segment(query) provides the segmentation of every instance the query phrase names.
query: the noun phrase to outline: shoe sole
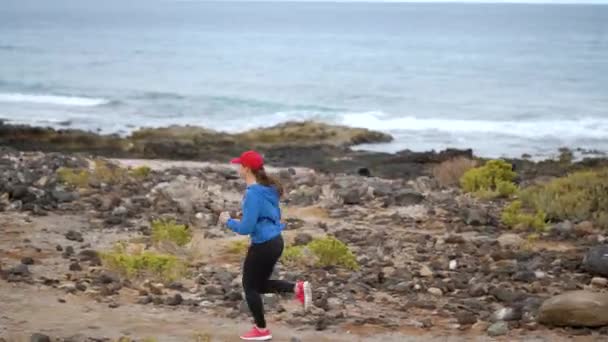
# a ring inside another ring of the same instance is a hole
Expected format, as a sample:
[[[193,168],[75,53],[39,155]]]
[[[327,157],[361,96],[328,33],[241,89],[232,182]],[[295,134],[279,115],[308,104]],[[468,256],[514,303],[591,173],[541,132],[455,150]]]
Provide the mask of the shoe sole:
[[[306,281],[303,285],[304,293],[304,311],[308,311],[312,305],[312,291],[310,283]]]
[[[271,340],[272,338],[271,334],[270,336],[258,337],[244,338],[246,337],[240,337],[241,340],[256,341],[264,341]]]

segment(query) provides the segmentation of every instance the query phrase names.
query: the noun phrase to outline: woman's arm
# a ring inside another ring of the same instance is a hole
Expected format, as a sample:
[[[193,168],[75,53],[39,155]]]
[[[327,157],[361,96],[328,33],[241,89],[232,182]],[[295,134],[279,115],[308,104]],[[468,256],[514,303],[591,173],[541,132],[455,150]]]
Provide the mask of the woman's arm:
[[[239,234],[243,235],[247,235],[251,233],[254,229],[257,223],[259,217],[260,209],[260,201],[257,194],[253,191],[247,191],[245,198],[243,202],[243,216],[241,220],[237,220],[233,219],[228,220],[227,225],[231,230]]]

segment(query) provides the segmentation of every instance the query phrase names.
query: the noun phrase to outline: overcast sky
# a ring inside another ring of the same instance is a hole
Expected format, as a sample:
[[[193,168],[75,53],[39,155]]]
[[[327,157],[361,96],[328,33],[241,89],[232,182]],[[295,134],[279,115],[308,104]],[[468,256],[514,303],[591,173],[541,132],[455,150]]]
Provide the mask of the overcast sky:
[[[578,1],[574,0],[336,0],[339,1],[343,1],[348,2],[352,1],[381,2],[457,2],[472,2],[495,3],[558,3],[568,3],[572,4],[583,3],[587,3],[608,4],[608,0],[582,0]]]
[[[426,2],[449,2],[460,3],[465,2],[480,3],[551,3],[560,4],[564,3],[571,4],[591,3],[596,4],[608,4],[608,0],[578,0],[580,1],[572,0],[292,0],[295,1],[312,1],[345,2],[413,2],[417,2],[421,3]]]

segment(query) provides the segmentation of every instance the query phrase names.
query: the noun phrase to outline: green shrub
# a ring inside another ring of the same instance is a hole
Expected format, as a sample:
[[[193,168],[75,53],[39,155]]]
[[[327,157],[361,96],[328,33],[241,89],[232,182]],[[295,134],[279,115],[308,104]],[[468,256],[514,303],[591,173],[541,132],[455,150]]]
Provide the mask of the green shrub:
[[[150,167],[146,166],[141,166],[130,170],[129,173],[131,176],[140,179],[144,179],[148,177],[152,171]]]
[[[58,180],[67,185],[78,188],[87,188],[92,181],[95,181],[108,184],[119,184],[125,181],[128,175],[126,170],[105,160],[98,159],[93,162],[94,166],[93,170],[85,169],[61,168],[56,171]]]
[[[595,222],[599,227],[608,228],[608,169],[576,172],[565,177],[555,179],[549,183],[528,188],[521,192],[520,197],[525,207],[541,210],[546,213],[549,220],[556,221],[568,220],[577,221],[589,220]]]
[[[178,224],[173,220],[156,220],[151,223],[152,229],[152,238],[154,242],[168,241],[172,242],[179,246],[184,246],[192,240],[192,232],[186,225],[182,225]]]
[[[153,277],[165,281],[172,281],[181,278],[185,273],[187,268],[185,263],[177,257],[172,255],[160,254],[148,251],[137,254],[129,254],[119,249],[110,252],[100,253],[101,258],[105,267],[114,270],[127,277]]]
[[[289,246],[285,248],[281,257],[281,262],[287,265],[295,265],[301,263],[301,262],[304,258],[304,247],[302,246]]]
[[[501,160],[490,160],[483,166],[471,169],[464,174],[460,180],[461,187],[465,192],[472,193],[479,197],[485,198],[508,197],[512,195],[517,191],[517,187],[513,182],[517,174],[512,169],[511,165],[505,161]]]
[[[322,267],[329,266],[342,266],[349,269],[355,270],[359,269],[359,266],[354,255],[350,250],[346,244],[333,237],[328,237],[320,239],[315,239],[306,246],[314,255],[317,259],[317,264]]]
[[[58,181],[72,187],[79,188],[85,188],[89,186],[90,179],[90,175],[88,171],[84,170],[79,170],[68,168],[61,168],[56,171]]]
[[[94,167],[93,174],[94,178],[100,182],[108,184],[119,184],[125,181],[127,177],[127,170],[120,167],[105,160],[99,159],[94,161]]]
[[[509,204],[503,211],[501,217],[502,223],[512,228],[518,227],[527,228],[532,228],[539,231],[546,229],[546,214],[542,211],[538,211],[533,214],[527,213],[522,211],[522,201],[516,200]]]

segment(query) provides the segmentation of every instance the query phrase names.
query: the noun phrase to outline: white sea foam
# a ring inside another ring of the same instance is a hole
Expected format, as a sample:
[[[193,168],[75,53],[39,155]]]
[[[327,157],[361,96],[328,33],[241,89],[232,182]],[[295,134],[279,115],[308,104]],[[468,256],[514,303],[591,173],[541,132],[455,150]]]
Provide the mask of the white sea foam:
[[[45,104],[65,106],[92,107],[109,103],[109,101],[105,99],[69,96],[63,96],[43,94],[34,94],[12,93],[0,93],[0,102],[11,103],[24,103]]]

